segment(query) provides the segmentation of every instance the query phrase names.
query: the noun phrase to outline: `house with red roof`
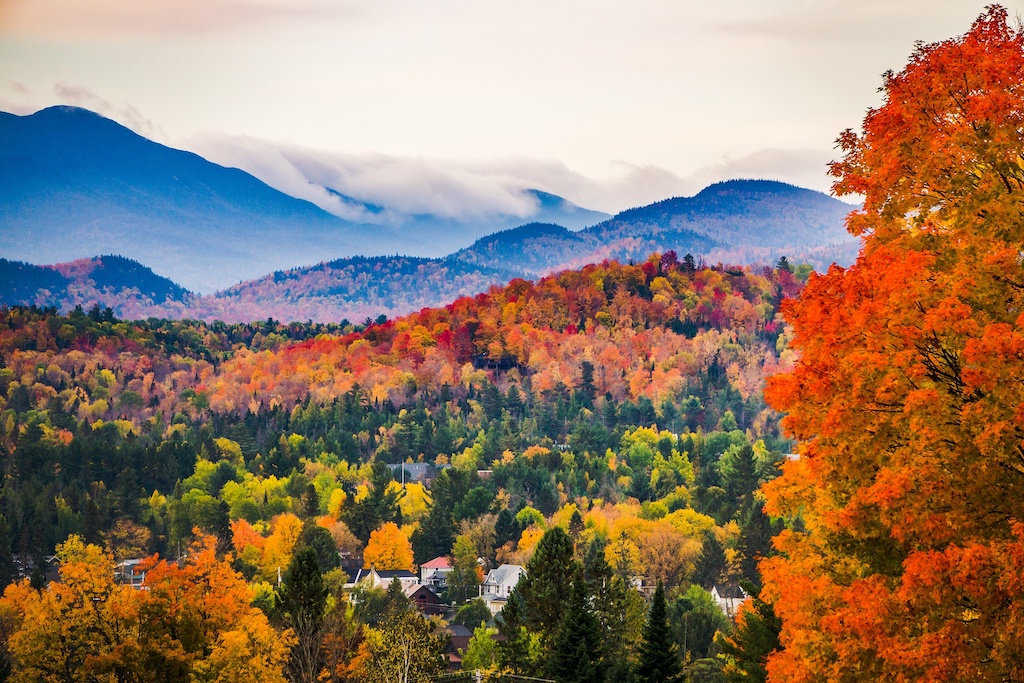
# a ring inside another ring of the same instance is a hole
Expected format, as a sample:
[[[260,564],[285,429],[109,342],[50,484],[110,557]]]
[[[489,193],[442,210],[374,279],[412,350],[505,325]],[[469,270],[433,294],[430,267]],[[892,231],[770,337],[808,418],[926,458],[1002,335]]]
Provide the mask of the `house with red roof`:
[[[424,585],[431,586],[440,589],[444,589],[447,585],[448,576],[452,570],[452,566],[451,559],[446,556],[439,556],[420,565],[420,583]]]

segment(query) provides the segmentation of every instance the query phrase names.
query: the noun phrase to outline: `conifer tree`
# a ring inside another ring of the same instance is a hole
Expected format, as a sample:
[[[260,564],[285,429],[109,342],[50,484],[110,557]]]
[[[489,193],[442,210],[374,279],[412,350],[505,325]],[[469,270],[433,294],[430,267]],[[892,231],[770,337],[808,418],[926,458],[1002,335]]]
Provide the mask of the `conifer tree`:
[[[758,570],[758,561],[770,555],[772,550],[771,541],[775,531],[768,516],[764,513],[763,506],[760,502],[756,502],[747,509],[740,520],[740,532],[738,542],[738,549],[741,555],[740,566],[743,578],[756,586],[760,586],[760,574]]]
[[[542,641],[550,642],[559,626],[569,595],[576,564],[572,540],[561,527],[552,527],[542,537],[538,543],[533,557],[527,565],[526,574],[519,582],[518,589],[524,600],[527,624],[541,633]]]
[[[499,633],[503,638],[499,643],[497,656],[500,669],[513,674],[526,675],[534,673],[534,664],[531,652],[531,637],[525,626],[525,620],[523,600],[518,590],[514,588],[500,614],[497,623]]]
[[[744,583],[744,587],[751,592],[751,599],[740,608],[733,633],[728,637],[718,634],[715,640],[721,651],[720,657],[724,660],[723,673],[727,683],[762,683],[767,680],[766,662],[771,654],[781,649],[779,638],[782,622],[774,612],[772,606],[764,601],[755,593],[752,585]]]
[[[289,665],[292,680],[307,683],[316,682],[321,666],[321,629],[328,591],[323,579],[315,550],[306,547],[299,550],[290,563],[280,590],[281,606],[286,615],[287,623],[296,635],[296,642],[292,649]]]
[[[639,680],[643,683],[682,683],[682,674],[678,650],[667,621],[667,611],[663,584],[659,581],[644,629],[640,653],[640,660],[637,670]]]
[[[727,566],[727,559],[723,548],[714,533],[709,532],[705,537],[704,543],[696,564],[692,582],[704,588],[710,589],[715,583],[719,582]]]
[[[602,658],[602,636],[600,623],[590,607],[585,581],[581,572],[578,568],[573,579],[568,602],[554,639],[549,665],[549,673],[559,683],[599,683],[604,680],[604,670]]]
[[[316,553],[312,548],[307,547],[299,550],[289,565],[284,577],[280,592],[282,609],[294,617],[300,616],[314,620],[320,620],[324,611],[328,592],[322,576]]]

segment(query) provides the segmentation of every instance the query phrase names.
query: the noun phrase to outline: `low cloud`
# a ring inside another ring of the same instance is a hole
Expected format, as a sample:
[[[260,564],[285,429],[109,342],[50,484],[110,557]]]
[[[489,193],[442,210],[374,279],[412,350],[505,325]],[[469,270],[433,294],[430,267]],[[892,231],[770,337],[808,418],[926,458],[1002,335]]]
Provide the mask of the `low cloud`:
[[[487,161],[458,161],[368,153],[356,154],[328,153],[242,137],[208,134],[187,139],[185,146],[220,164],[243,169],[283,192],[311,201],[331,213],[352,220],[399,223],[407,216],[430,214],[466,222],[496,216],[512,216],[528,219],[540,208],[527,190],[536,189],[558,195],[580,206],[611,213],[683,193],[692,185],[665,168],[616,163],[618,173],[608,178],[592,178],[574,171],[561,162],[515,157]],[[365,205],[383,208],[380,212],[369,211]],[[355,201],[347,202],[329,189]]]
[[[487,161],[457,161],[367,153],[357,154],[330,153],[243,137],[209,134],[188,139],[186,147],[217,163],[247,171],[282,192],[305,199],[338,216],[353,221],[397,225],[417,214],[429,214],[466,222],[497,216],[514,216],[527,221],[539,208],[527,190],[534,189],[556,194],[582,207],[613,213],[675,196],[695,194],[711,183],[736,178],[774,179],[825,192],[831,189],[826,165],[835,155],[833,151],[809,149],[766,149],[704,167],[685,178],[658,166],[642,166],[620,162],[614,165],[617,174],[601,178],[586,176],[557,161],[514,157]]]
[[[168,134],[156,123],[131,105],[117,105],[101,97],[88,88],[76,85],[58,84],[54,88],[54,92],[60,102],[64,104],[84,108],[116,121],[127,127],[140,135],[158,142],[167,142]]]
[[[737,178],[766,179],[777,180],[830,194],[833,179],[827,174],[829,162],[837,158],[838,154],[835,150],[813,149],[790,149],[770,148],[759,150],[736,159],[727,159],[715,164],[701,168],[688,178],[688,184],[698,190],[714,182]]]

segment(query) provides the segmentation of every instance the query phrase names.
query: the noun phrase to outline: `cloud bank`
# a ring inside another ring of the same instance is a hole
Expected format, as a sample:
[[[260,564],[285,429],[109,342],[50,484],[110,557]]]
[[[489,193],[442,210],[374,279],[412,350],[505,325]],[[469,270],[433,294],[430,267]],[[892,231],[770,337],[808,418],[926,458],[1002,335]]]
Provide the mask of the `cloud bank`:
[[[579,173],[561,162],[520,157],[491,160],[447,160],[368,153],[364,154],[325,152],[244,137],[208,134],[186,140],[186,147],[219,164],[243,169],[283,192],[307,200],[340,217],[359,222],[400,224],[406,217],[425,214],[466,222],[508,215],[528,220],[539,209],[535,199],[527,190],[539,190],[555,194],[585,208],[613,213],[675,196],[694,194],[713,182],[736,178],[769,178],[827,192],[831,185],[826,173],[827,163],[836,156],[831,151],[808,149],[767,149],[707,166],[684,178],[663,167],[616,163],[617,174],[599,179]]]

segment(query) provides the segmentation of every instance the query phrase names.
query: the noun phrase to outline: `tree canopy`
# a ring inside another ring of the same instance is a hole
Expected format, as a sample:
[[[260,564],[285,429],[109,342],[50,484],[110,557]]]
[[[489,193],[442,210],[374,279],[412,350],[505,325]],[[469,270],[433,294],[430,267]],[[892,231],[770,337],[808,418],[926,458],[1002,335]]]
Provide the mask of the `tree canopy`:
[[[762,563],[766,597],[782,621],[781,648],[768,662],[772,681],[872,680],[1005,681],[1024,676],[1024,394],[1024,266],[1024,78],[1024,32],[1008,22],[1006,9],[993,5],[960,37],[918,47],[903,71],[885,75],[883,105],[867,112],[862,133],[845,132],[839,141],[846,156],[832,166],[837,193],[862,195],[865,204],[848,219],[850,231],[863,237],[862,250],[854,266],[811,278],[800,299],[783,305],[800,359],[792,372],[772,379],[766,393],[772,406],[787,414],[783,426],[801,442],[799,460],[785,464],[784,475],[767,486],[769,515],[801,516],[802,524],[782,533],[775,543],[782,555]]]

